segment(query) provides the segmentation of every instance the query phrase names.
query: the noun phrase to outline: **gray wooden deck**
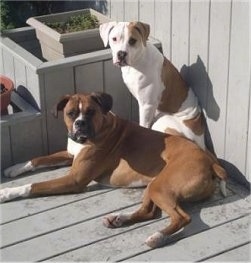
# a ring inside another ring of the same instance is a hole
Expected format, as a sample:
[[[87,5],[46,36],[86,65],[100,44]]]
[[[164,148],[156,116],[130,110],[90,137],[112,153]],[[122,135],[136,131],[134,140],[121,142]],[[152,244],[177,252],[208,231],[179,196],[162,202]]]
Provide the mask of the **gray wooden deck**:
[[[1,250],[1,261],[109,261],[202,261],[206,260],[213,261],[250,261],[250,223],[251,199],[247,190],[232,182],[228,182],[228,196],[224,199],[217,190],[214,196],[209,200],[193,204],[185,204],[186,209],[192,216],[192,223],[182,231],[171,238],[169,244],[162,248],[151,250],[144,244],[144,240],[151,234],[169,222],[165,214],[159,219],[116,229],[107,229],[102,224],[102,216],[115,211],[123,211],[135,209],[139,204],[141,199],[142,189],[114,189],[102,187],[94,183],[90,187],[89,191],[81,194],[58,196],[19,200],[7,203],[1,204],[1,235],[2,239]],[[59,168],[61,169],[48,170],[32,173],[16,179],[3,181],[1,187],[13,186],[60,176],[70,168]]]

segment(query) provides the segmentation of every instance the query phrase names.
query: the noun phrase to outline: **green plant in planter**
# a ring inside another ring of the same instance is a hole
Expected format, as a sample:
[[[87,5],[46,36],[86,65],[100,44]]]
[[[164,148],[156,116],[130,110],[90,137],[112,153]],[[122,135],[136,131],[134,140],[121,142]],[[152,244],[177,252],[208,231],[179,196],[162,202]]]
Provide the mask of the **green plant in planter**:
[[[79,15],[70,17],[67,21],[63,22],[59,22],[49,23],[50,22],[45,23],[46,25],[55,30],[59,33],[61,34],[64,33],[69,33],[74,32],[91,29],[98,28],[99,26],[99,22],[96,16],[94,15],[89,14],[85,14],[83,15]]]

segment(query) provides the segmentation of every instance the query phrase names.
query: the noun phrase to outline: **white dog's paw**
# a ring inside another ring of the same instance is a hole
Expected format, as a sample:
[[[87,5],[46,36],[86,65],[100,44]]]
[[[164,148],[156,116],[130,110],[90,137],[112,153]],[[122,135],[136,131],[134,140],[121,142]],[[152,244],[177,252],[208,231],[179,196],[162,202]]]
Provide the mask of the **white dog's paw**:
[[[9,188],[0,189],[0,203],[1,203],[12,200],[19,197],[25,197],[29,196],[31,189],[31,184],[27,184],[22,186]]]
[[[103,218],[103,225],[109,228],[115,228],[120,227],[130,219],[130,214],[125,214],[119,213],[117,214],[112,214],[108,215]]]
[[[13,178],[26,172],[31,171],[32,171],[34,167],[33,166],[31,162],[32,161],[28,161],[28,162],[17,164],[10,167],[4,170],[4,176],[6,177]]]
[[[163,234],[161,232],[157,232],[147,238],[145,242],[148,246],[152,248],[156,248],[164,245],[167,239],[167,237]]]

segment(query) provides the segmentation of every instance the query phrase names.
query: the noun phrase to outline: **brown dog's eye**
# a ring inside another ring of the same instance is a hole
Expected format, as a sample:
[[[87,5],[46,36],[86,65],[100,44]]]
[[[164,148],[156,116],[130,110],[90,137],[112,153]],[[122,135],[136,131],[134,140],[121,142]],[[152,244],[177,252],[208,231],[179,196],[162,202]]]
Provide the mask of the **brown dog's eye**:
[[[95,110],[93,109],[87,109],[86,113],[84,114],[89,117],[90,117],[94,115],[95,114]]]
[[[136,44],[137,40],[133,38],[130,38],[128,42],[130,46],[131,45],[132,46]]]
[[[67,112],[67,116],[72,119],[76,118],[78,114],[78,112],[74,110]]]

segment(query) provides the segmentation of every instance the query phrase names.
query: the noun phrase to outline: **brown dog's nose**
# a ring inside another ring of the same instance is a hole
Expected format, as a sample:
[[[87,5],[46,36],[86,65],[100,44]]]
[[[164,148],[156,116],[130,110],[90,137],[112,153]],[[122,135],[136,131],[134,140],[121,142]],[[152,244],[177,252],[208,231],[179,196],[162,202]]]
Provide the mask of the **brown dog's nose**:
[[[84,127],[86,122],[84,121],[86,120],[77,120],[75,123],[75,127],[78,129],[80,129]]]
[[[118,51],[117,55],[119,60],[122,61],[124,60],[127,55],[127,52],[123,51]]]

